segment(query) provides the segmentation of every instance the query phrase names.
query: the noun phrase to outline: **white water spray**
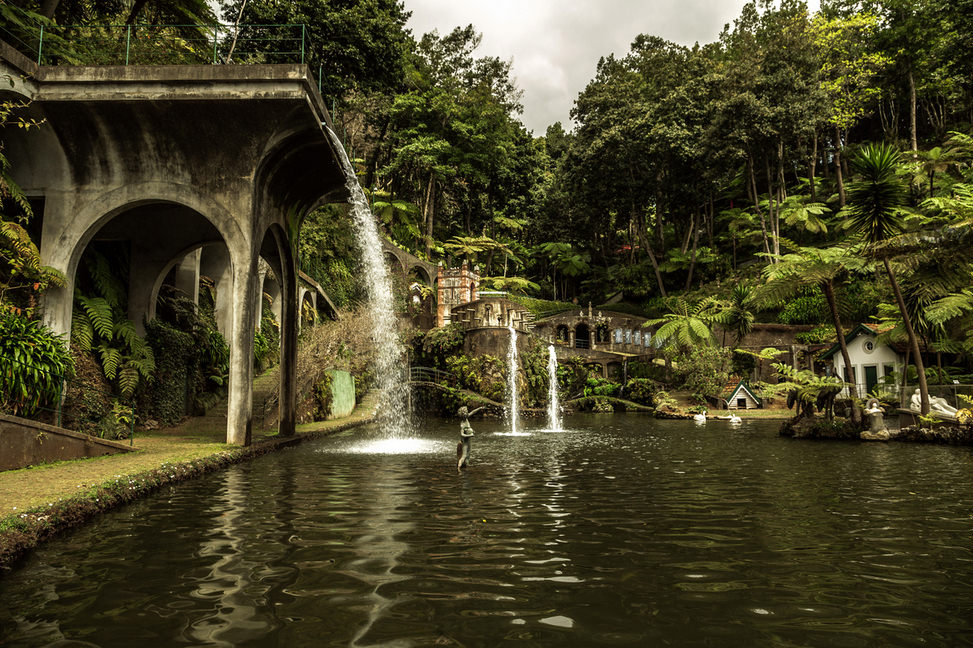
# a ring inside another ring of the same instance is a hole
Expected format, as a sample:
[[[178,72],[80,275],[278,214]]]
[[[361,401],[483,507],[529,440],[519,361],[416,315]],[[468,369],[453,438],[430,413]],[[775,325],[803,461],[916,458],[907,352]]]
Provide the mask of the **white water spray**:
[[[548,406],[548,426],[551,431],[562,431],[560,416],[560,409],[558,395],[557,368],[558,364],[554,345],[548,345],[548,365],[547,365],[549,377]]]
[[[517,333],[512,324],[508,327],[510,334],[510,338],[508,354],[508,396],[509,400],[508,411],[511,426],[510,431],[513,435],[518,432],[519,400],[517,379],[518,373],[518,364]]]
[[[392,287],[385,261],[378,227],[349,160],[339,139],[330,128],[324,127],[333,143],[345,175],[345,184],[351,200],[351,213],[356,235],[356,241],[361,254],[370,311],[373,341],[376,349],[375,370],[376,383],[380,393],[378,409],[376,413],[380,429],[391,436],[401,436],[410,432],[407,416],[408,392],[408,378],[405,373],[404,348],[399,339],[393,299]]]

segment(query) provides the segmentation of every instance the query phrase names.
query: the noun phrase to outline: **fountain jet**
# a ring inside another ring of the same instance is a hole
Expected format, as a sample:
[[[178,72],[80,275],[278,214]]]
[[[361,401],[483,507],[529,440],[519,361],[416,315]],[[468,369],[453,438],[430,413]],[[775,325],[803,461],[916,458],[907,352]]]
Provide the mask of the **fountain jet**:
[[[548,403],[548,426],[551,431],[562,431],[558,393],[557,370],[558,364],[554,345],[548,345],[548,367],[549,380]]]
[[[510,434],[518,434],[518,405],[519,399],[517,381],[518,365],[517,332],[512,324],[508,326],[510,334],[510,340],[507,361],[508,359],[508,413],[510,420]]]

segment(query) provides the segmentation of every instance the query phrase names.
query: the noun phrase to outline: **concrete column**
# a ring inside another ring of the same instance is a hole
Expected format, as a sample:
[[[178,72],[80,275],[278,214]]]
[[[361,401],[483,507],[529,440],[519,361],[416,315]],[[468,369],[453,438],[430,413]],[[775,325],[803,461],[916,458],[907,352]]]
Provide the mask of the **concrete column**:
[[[183,293],[197,305],[199,302],[199,281],[200,271],[201,249],[199,248],[188,254],[175,266],[174,286]]]
[[[288,259],[281,259],[283,270],[281,294],[274,305],[278,305],[281,343],[280,357],[279,422],[278,433],[282,436],[291,436],[295,434],[297,397],[296,380],[298,325],[300,321],[297,297],[297,270],[290,264]]]
[[[232,326],[232,276],[229,252],[225,244],[213,244],[201,249],[200,274],[208,277],[213,280],[215,293],[214,315],[218,329],[225,339],[229,339]]]
[[[232,272],[232,289],[231,293],[232,323],[231,333],[227,340],[230,348],[227,424],[227,443],[245,446],[251,444],[252,430],[252,412],[253,340],[255,327],[258,320],[254,306],[258,280],[257,263],[258,256],[254,250],[242,250],[233,257]]]
[[[41,296],[40,307],[43,324],[62,337],[69,346],[72,322],[74,287],[75,281],[74,270],[69,267],[71,251],[61,246],[63,233],[63,223],[72,220],[66,215],[72,212],[65,205],[64,197],[59,192],[46,197],[44,208],[40,250],[40,255],[43,263],[61,272],[65,277],[65,285],[59,288],[51,287]]]

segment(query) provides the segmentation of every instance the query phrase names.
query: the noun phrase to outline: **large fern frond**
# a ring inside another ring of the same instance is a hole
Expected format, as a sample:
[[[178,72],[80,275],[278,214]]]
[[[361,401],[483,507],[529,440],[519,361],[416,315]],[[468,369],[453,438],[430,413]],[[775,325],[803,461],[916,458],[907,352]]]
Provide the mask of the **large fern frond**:
[[[75,297],[90,321],[92,327],[99,337],[108,340],[112,339],[113,335],[114,321],[112,307],[110,303],[105,299],[100,297],[88,297],[79,294]]]

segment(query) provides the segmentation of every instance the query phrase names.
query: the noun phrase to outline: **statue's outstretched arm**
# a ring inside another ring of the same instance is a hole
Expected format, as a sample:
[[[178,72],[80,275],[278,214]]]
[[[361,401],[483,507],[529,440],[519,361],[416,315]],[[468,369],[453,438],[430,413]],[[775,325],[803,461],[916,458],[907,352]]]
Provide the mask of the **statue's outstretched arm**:
[[[472,416],[478,412],[486,407],[487,406],[481,406],[469,412],[468,416]]]

